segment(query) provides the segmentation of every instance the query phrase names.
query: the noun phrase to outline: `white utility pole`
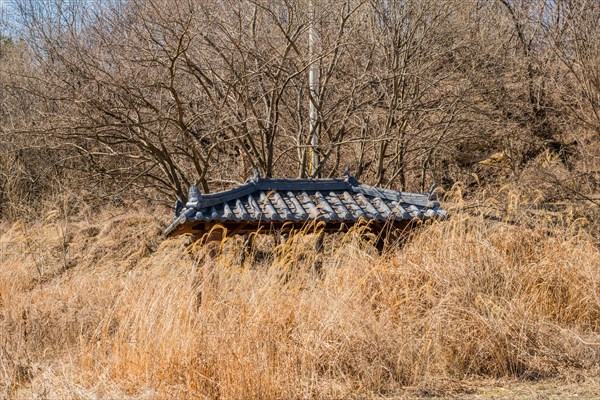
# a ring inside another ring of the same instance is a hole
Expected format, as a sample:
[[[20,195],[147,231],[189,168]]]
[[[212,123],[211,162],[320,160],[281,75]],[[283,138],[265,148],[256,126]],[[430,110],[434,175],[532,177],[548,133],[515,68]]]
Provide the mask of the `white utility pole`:
[[[312,136],[311,141],[309,165],[309,172],[310,176],[315,176],[319,163],[317,150],[318,142],[318,114],[317,105],[319,97],[319,69],[315,59],[315,47],[318,40],[318,33],[315,27],[315,10],[313,0],[309,0],[309,60],[310,64],[309,69],[309,90],[310,94],[309,103],[309,122],[310,132]]]

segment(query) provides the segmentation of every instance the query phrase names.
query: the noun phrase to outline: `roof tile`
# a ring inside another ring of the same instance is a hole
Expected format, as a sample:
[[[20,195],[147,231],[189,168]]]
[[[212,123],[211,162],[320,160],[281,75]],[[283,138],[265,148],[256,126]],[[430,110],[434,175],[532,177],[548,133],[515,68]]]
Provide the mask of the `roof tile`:
[[[446,218],[447,214],[441,207],[439,202],[432,199],[430,194],[410,193],[400,192],[361,184],[352,177],[341,179],[262,179],[258,177],[230,190],[217,193],[203,194],[194,186],[190,188],[190,198],[183,209],[180,201],[176,210],[176,217],[165,233],[168,235],[189,232],[192,227],[202,223],[232,222],[275,223],[290,221],[301,223],[313,220],[329,221],[339,223],[355,223],[361,219],[383,221],[391,219],[398,221],[418,219]]]

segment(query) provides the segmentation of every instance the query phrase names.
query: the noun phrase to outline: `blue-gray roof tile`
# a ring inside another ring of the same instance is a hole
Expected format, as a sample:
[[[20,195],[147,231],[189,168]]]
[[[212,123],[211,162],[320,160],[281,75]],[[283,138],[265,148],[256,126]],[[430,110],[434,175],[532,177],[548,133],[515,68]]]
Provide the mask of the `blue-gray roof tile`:
[[[360,220],[385,222],[390,220],[397,221],[425,220],[434,218],[444,219],[446,214],[431,191],[427,194],[399,192],[362,184],[347,175],[345,179],[275,179],[255,177],[244,184],[226,191],[208,194],[201,194],[196,186],[191,187],[188,201],[184,208],[179,201],[176,208],[176,214],[172,223],[165,232],[169,236],[193,231],[195,226],[218,223],[244,222],[257,223],[284,223],[290,221],[298,224],[317,220],[321,221],[351,224]]]

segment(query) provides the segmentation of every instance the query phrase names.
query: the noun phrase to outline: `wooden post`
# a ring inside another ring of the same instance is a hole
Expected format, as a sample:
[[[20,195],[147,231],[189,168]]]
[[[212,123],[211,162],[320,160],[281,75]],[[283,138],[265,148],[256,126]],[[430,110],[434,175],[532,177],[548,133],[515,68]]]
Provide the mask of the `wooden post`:
[[[324,232],[319,232],[316,239],[315,246],[315,250],[316,254],[315,256],[314,271],[317,276],[321,276],[322,272],[322,257],[321,257],[324,247]]]
[[[254,244],[256,237],[256,233],[248,233],[243,236],[243,240],[242,247],[240,251],[240,266],[244,267],[243,266],[247,256],[251,255],[254,249]]]
[[[202,278],[201,289],[197,296],[197,307],[206,312],[208,304],[208,300],[213,284],[214,260],[220,251],[222,242],[226,234],[226,230],[220,226],[216,226],[211,229],[211,231],[203,237],[203,243],[206,251],[204,256],[202,272]]]
[[[190,275],[191,279],[190,280],[191,290],[196,296],[195,302],[196,308],[199,308],[201,301],[201,296],[198,290],[202,283],[200,281],[198,274],[198,269],[201,262],[200,258],[196,255],[198,245],[202,243],[202,237],[199,235],[194,235],[191,239],[191,243],[187,247],[187,251],[189,255],[192,259],[192,269]]]
[[[384,232],[380,232],[377,237],[377,238],[375,242],[375,247],[377,250],[379,255],[382,255],[386,246],[387,238],[387,234]]]
[[[401,238],[405,238],[406,234],[406,226],[402,227],[402,225],[396,224],[393,222],[388,222],[379,228],[379,232],[376,240],[374,244],[380,256],[393,245],[399,243]]]
[[[378,232],[376,240],[374,244],[377,250],[379,255],[383,255],[384,251],[388,249],[390,244],[394,241],[395,231],[394,222],[389,221],[377,228]]]

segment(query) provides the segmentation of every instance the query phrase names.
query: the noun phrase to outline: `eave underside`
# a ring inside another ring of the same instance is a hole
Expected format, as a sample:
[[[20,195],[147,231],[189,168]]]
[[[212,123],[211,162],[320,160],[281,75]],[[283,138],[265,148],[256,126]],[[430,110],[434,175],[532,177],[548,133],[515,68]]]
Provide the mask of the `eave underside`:
[[[377,231],[390,230],[403,232],[413,228],[423,222],[417,220],[385,221],[368,221],[348,222],[330,221],[326,222],[322,221],[307,221],[303,223],[290,221],[282,222],[278,221],[264,222],[237,222],[233,221],[225,222],[191,222],[181,225],[171,232],[170,236],[174,236],[186,234],[199,237],[207,235],[216,230],[223,232],[226,237],[256,233],[280,233],[303,232],[343,233],[351,230],[357,226],[366,227],[372,231]]]

